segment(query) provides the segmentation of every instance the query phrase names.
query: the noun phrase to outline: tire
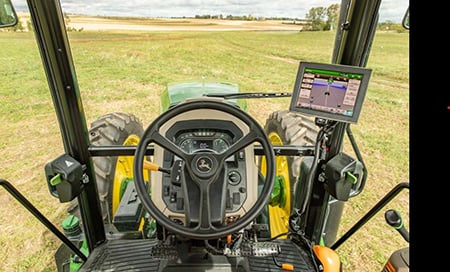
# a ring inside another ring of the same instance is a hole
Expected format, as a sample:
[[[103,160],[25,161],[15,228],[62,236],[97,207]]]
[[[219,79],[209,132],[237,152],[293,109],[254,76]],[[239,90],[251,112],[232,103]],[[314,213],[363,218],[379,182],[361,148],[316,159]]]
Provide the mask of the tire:
[[[102,211],[104,221],[111,223],[114,212],[120,202],[120,194],[122,183],[126,180],[130,181],[133,177],[133,172],[132,157],[128,156],[100,156],[98,157],[93,157],[93,161],[97,185]],[[102,116],[93,122],[89,131],[89,137],[91,145],[96,146],[123,145],[136,145],[144,130],[141,122],[136,116],[126,113],[116,112]]]
[[[285,110],[283,111],[276,111],[270,114],[266,121],[264,128],[273,145],[286,145],[313,146],[316,140],[318,129],[312,118],[296,113]],[[288,231],[288,220],[290,213],[295,185],[300,175],[300,166],[303,158],[299,156],[277,156],[276,162],[277,170],[276,176],[279,181],[284,184],[283,187],[285,199],[278,205],[269,205],[269,216],[271,237],[273,237]],[[264,174],[264,169],[261,170]]]

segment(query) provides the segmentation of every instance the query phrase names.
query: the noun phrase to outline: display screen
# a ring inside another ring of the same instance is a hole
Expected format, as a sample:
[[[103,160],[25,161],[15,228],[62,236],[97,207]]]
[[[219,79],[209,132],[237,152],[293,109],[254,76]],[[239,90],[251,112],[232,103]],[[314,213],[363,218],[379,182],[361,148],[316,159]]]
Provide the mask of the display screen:
[[[371,73],[370,69],[360,67],[334,64],[330,64],[306,62],[300,62],[300,63],[291,101],[290,110],[307,114],[322,118],[352,123],[356,123],[358,119],[367,89],[368,84]]]

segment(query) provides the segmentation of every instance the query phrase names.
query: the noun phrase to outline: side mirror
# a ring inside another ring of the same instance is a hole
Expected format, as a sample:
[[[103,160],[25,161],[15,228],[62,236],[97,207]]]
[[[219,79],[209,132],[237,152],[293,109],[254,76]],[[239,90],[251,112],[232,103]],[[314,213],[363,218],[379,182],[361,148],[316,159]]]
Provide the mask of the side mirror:
[[[406,29],[410,29],[410,20],[409,15],[410,17],[409,12],[409,6],[408,9],[407,9],[402,21],[402,26]]]
[[[0,0],[0,27],[7,27],[16,25],[18,21],[18,18],[14,8],[11,2],[11,0]]]

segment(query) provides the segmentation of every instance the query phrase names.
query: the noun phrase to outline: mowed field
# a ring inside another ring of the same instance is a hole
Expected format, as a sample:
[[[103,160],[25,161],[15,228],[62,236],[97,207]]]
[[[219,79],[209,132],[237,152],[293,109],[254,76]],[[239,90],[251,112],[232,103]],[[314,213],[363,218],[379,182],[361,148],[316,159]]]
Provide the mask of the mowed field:
[[[221,25],[214,21],[168,20],[131,20],[69,16],[69,26],[78,31],[68,32],[82,101],[88,124],[104,114],[117,111],[133,113],[141,119],[145,128],[159,113],[159,96],[170,83],[197,80],[232,82],[238,84],[242,92],[292,92],[299,61],[330,62],[334,43],[335,32],[302,32],[293,24],[289,30],[283,22],[258,22],[258,29],[243,22],[233,22],[232,26]],[[2,64],[0,90],[0,177],[9,181],[56,226],[60,227],[68,206],[50,195],[43,172],[45,164],[64,153],[61,136],[38,49],[32,32],[13,33],[0,31],[0,60]],[[368,170],[368,177],[364,192],[346,202],[338,237],[345,232],[397,184],[409,180],[409,33],[377,32],[372,47],[372,52],[367,65],[373,72],[359,122],[351,128]],[[59,240],[4,190],[0,188],[0,247],[0,271],[56,271],[53,254],[60,244]],[[338,249],[345,271],[379,271],[393,250],[407,246],[398,233],[384,222],[383,210]],[[249,112],[263,125],[270,112],[289,108],[289,98],[248,100]],[[399,195],[386,209],[395,208],[402,212],[406,227],[409,228],[409,191]],[[345,148],[348,153],[352,152],[347,140]]]

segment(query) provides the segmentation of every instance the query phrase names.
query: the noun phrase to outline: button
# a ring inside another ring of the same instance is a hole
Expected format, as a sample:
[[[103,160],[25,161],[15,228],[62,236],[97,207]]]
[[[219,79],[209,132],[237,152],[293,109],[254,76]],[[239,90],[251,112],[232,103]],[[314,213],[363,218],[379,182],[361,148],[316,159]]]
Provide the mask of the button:
[[[170,195],[170,201],[171,203],[175,203],[177,198],[177,192],[171,192]]]
[[[169,186],[165,186],[163,187],[164,195],[165,196],[169,196],[170,192],[170,187]]]
[[[231,185],[235,185],[239,184],[241,180],[241,176],[240,176],[239,172],[235,171],[232,171],[228,173],[228,180]]]

